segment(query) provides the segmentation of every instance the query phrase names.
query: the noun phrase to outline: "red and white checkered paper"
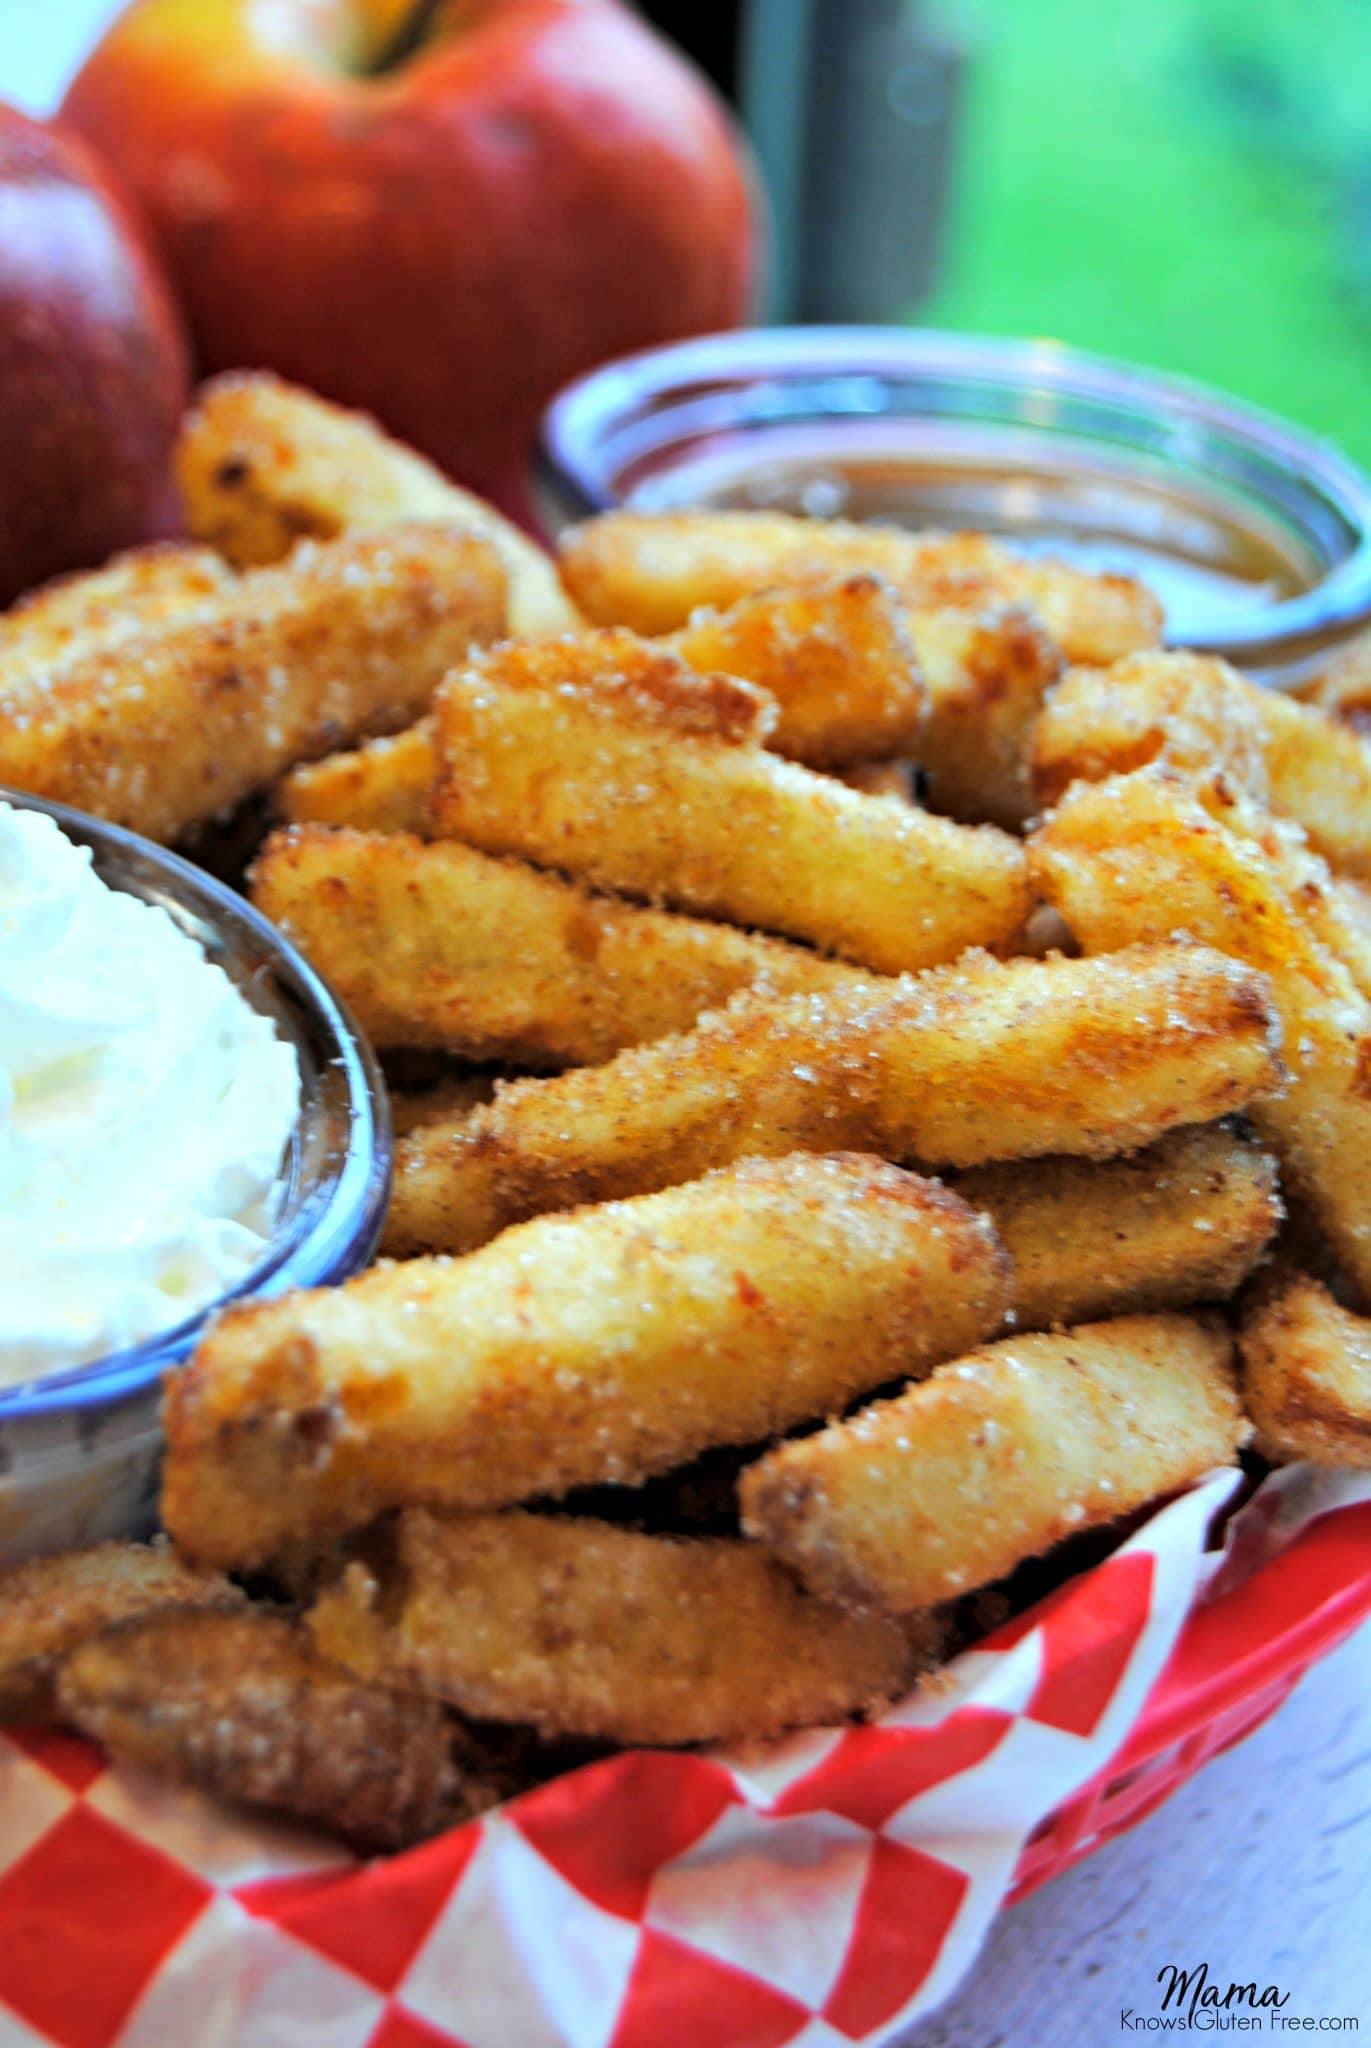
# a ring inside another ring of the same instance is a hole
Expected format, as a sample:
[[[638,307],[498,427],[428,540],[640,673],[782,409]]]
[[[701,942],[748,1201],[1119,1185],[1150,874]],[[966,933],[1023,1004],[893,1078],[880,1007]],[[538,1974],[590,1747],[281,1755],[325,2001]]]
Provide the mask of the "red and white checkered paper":
[[[10,2048],[540,2048],[829,2048],[887,2041],[947,1996],[970,1966],[1034,1827],[1111,1762],[1136,1720],[1190,1613],[1216,1579],[1255,1569],[1313,1517],[1371,1497],[1371,1483],[1291,1471],[1268,1484],[1230,1523],[1226,1554],[1206,1548],[1206,1532],[1235,1491],[1236,1475],[1220,1472],[1158,1513],[1110,1558],[973,1651],[873,1726],[809,1733],[759,1753],[629,1753],[576,1772],[405,1856],[364,1865],[304,1832],[270,1826],[105,1763],[90,1746],[60,1737],[0,1740],[0,2045]]]

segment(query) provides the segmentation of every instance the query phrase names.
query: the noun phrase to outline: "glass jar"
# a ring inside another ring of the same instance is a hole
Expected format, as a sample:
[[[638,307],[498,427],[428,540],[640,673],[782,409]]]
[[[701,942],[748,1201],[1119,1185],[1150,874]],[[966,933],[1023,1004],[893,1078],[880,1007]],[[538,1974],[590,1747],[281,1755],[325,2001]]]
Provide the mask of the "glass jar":
[[[1328,443],[1202,386],[1089,356],[1047,340],[1010,341],[880,326],[737,331],[644,352],[607,365],[567,388],[545,415],[535,490],[547,530],[620,504],[655,511],[692,505],[780,509],[820,516],[994,532],[1017,547],[1143,577],[1165,603],[1168,641],[1224,655],[1266,681],[1288,686],[1316,673],[1371,620],[1371,480]]]

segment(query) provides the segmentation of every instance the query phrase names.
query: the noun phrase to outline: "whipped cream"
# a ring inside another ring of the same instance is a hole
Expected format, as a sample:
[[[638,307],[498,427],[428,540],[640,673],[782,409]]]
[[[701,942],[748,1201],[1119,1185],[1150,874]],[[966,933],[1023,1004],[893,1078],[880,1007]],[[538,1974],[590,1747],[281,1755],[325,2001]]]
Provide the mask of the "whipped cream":
[[[0,1384],[12,1384],[75,1366],[173,1327],[240,1280],[261,1255],[270,1232],[285,1148],[300,1106],[295,1053],[164,910],[105,886],[89,856],[44,815],[0,803]]]

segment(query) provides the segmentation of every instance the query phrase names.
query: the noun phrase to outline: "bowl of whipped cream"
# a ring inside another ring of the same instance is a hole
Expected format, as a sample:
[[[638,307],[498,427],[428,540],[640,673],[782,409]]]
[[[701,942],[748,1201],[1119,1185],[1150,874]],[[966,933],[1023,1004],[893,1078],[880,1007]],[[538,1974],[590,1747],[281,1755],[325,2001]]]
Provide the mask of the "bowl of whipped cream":
[[[59,805],[0,789],[0,1561],[149,1530],[155,1518],[162,1378],[188,1356],[209,1318],[230,1302],[343,1279],[373,1255],[389,1194],[392,1140],[384,1087],[374,1055],[337,998],[269,922],[227,887],[162,847]]]

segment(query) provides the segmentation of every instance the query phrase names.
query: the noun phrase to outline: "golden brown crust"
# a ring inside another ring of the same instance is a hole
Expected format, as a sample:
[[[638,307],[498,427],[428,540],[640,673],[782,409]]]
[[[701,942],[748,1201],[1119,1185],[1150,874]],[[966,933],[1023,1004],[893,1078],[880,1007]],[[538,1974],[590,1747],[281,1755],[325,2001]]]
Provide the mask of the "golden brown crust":
[[[337,1289],[306,1292],[223,1315],[167,1392],[163,1520],[188,1556],[258,1564],[292,1541],[357,1526],[394,1504],[492,1507],[606,1481],[630,1483],[680,1463],[713,1444],[744,1443],[828,1412],[900,1371],[913,1372],[997,1327],[1008,1301],[1008,1270],[991,1228],[948,1191],[873,1159],[804,1157],[751,1162],[651,1197],[530,1223],[465,1260],[421,1260],[377,1269]]]
[[[62,1657],[79,1643],[118,1622],[172,1607],[237,1607],[244,1596],[217,1573],[189,1567],[165,1544],[110,1543],[83,1550],[63,1552],[11,1566],[0,1573],[0,1723],[50,1719],[54,1706],[53,1681]]]
[[[1180,773],[1211,774],[1221,769],[1260,800],[1267,791],[1265,732],[1260,709],[1262,696],[1223,660],[1186,653],[1142,653],[1102,669],[1085,667],[1068,671],[1049,698],[1033,733],[1032,766],[1034,787],[1041,804],[1056,803],[1074,781],[1097,781],[1160,761]]]
[[[344,997],[365,1030],[381,1047],[430,1047],[473,1060],[511,1060],[540,1068],[605,1061],[621,1048],[687,1028],[701,1012],[756,984],[782,990],[850,985],[854,971],[786,943],[606,898],[517,861],[496,859],[452,841],[427,845],[406,834],[374,835],[306,826],[277,833],[268,840],[252,869],[252,898]]]
[[[814,1436],[779,1446],[743,1475],[744,1526],[822,1595],[895,1613],[916,1611],[991,1581],[1070,1534],[1113,1519],[1232,1460],[1249,1433],[1237,1397],[1230,1336],[1219,1320],[1159,1315],[1126,1317],[1046,1335],[1009,1338],[937,1370],[928,1380]]]
[[[1371,744],[1366,736],[1315,707],[1306,706],[1276,691],[1261,693],[1267,742],[1266,759],[1273,807],[1302,826],[1315,850],[1337,870],[1371,880]]]
[[[128,636],[110,649],[78,647],[41,678],[7,687],[0,672],[0,780],[166,840],[225,812],[302,757],[418,716],[451,663],[502,628],[503,571],[487,544],[460,530],[411,525],[301,550],[286,567],[248,573],[222,596]]]
[[[801,939],[883,973],[949,960],[970,944],[1010,950],[1031,909],[1020,845],[992,828],[970,828],[870,798],[762,749],[760,724],[750,731],[732,712],[750,686],[722,677],[699,677],[629,634],[613,633],[528,650],[513,643],[446,681],[435,703],[441,767],[430,805],[434,828],[495,854],[516,854],[609,890]]]
[[[898,984],[780,999],[745,994],[683,1036],[624,1052],[601,1068],[503,1086],[494,1101],[463,1121],[414,1134],[400,1144],[385,1247],[397,1256],[425,1249],[470,1250],[510,1224],[541,1212],[663,1188],[745,1155],[845,1147],[946,1167],[1063,1152],[1098,1158],[1133,1150],[1178,1125],[1209,1121],[1282,1084],[1277,1031],[1262,978],[1209,951],[1179,947],[1141,950],[1105,961],[994,961],[980,955]]]
[[[1253,685],[1222,661],[1181,653],[1135,655],[1104,671],[1084,669],[1068,675],[1050,699],[1034,734],[1033,771],[1039,799],[1055,802],[1074,780],[1097,781],[1160,761],[1176,772],[1204,776],[1221,769],[1255,799],[1302,826],[1312,847],[1334,865],[1356,875],[1371,875],[1371,745],[1321,709]]]
[[[662,643],[646,641],[631,632],[609,629],[535,644],[509,642],[466,664],[463,677],[482,689],[537,693],[538,699],[569,700],[615,724],[638,726],[672,740],[710,739],[731,747],[761,747],[774,732],[779,712],[770,692],[737,675],[700,672]],[[461,760],[451,765],[454,775],[462,772]],[[443,723],[440,706],[439,735],[441,749]]]
[[[1364,634],[1338,658],[1308,692],[1306,701],[1313,703],[1363,735],[1371,734],[1371,634]]]
[[[102,567],[56,580],[25,596],[0,616],[0,689],[9,687],[12,676],[36,675],[77,648],[108,647],[140,628],[193,611],[201,604],[232,589],[237,581],[229,567],[211,549],[166,543],[116,555]]]
[[[1159,640],[1162,608],[1141,586],[1127,578],[1091,575],[1055,560],[1016,558],[985,535],[906,532],[762,512],[708,511],[665,514],[613,512],[572,530],[561,542],[562,582],[592,625],[623,624],[648,635],[676,630],[701,606],[728,606],[759,590],[860,572],[884,576],[911,605],[974,608],[1005,601],[1031,604],[1054,639],[1073,661],[1107,661]]]
[[[911,610],[907,617],[918,658],[928,684],[931,709],[916,751],[929,777],[929,800],[936,809],[968,822],[988,821],[1013,830],[1022,826],[1037,808],[1028,767],[1029,739],[1046,695],[1062,670],[1062,655],[1031,608],[1007,603],[987,610]]]
[[[420,520],[441,522],[477,533],[494,545],[508,574],[510,630],[532,636],[573,631],[580,622],[548,555],[493,507],[450,481],[416,452],[391,438],[367,415],[344,410],[264,372],[230,372],[202,386],[182,428],[175,463],[189,530],[242,568],[279,562],[301,539],[332,540],[343,534]]]
[[[388,1675],[482,1717],[532,1723],[545,1735],[574,1735],[656,1745],[755,1739],[879,1710],[906,1691],[939,1654],[940,1630],[930,1616],[905,1625],[851,1615],[808,1594],[762,1550],[733,1538],[675,1538],[642,1534],[599,1521],[518,1513],[458,1518],[415,1511],[400,1517],[393,1558],[374,1572],[355,1563],[313,1609],[308,1624],[322,1652],[366,1675]]]
[[[1319,916],[1319,934],[1321,941],[1345,965],[1361,995],[1371,1001],[1371,886],[1345,875],[1329,875],[1318,892],[1317,904],[1313,906]],[[1311,900],[1306,889],[1301,899],[1308,905]]]
[[[1221,1125],[1200,1125],[1181,1130],[1140,1151],[1106,1163],[1061,1157],[986,1166],[958,1176],[954,1185],[966,1201],[988,1212],[1013,1262],[1013,1327],[1031,1330],[1226,1299],[1249,1276],[1283,1219],[1275,1159],[1256,1142]]]
[[[1028,734],[1062,665],[1060,653],[1029,608],[1009,604],[984,611],[915,610],[863,597],[874,616],[852,620],[852,589],[884,591],[885,585],[869,577],[762,595],[725,614],[703,613],[669,644],[695,666],[729,667],[776,695],[781,715],[767,746],[804,763],[841,769],[845,782],[865,794],[892,794],[914,803],[926,773],[933,809],[960,820],[1018,828],[1035,808],[1028,767]],[[428,833],[428,802],[438,766],[431,722],[424,720],[409,731],[292,771],[277,791],[281,814],[292,820]],[[877,747],[914,749],[920,761],[869,758]],[[901,630],[901,643],[884,644],[891,611]]]
[[[1371,1320],[1340,1305],[1325,1285],[1307,1273],[1286,1271],[1256,1289],[1240,1329],[1244,1401],[1257,1431],[1257,1448],[1275,1464],[1304,1458],[1318,1464],[1371,1470]]]
[[[1371,1291],[1371,1095],[1366,1082],[1371,1034],[1371,1008],[1344,963],[1319,940],[1322,918],[1309,915],[1323,865],[1296,843],[1294,826],[1275,826],[1221,775],[1206,782],[1176,775],[1161,763],[1099,784],[1077,784],[1031,842],[1030,853],[1038,883],[1090,953],[1187,932],[1267,975],[1280,1015],[1292,1082],[1286,1094],[1253,1104],[1253,1121],[1277,1152],[1290,1184],[1308,1203],[1358,1288]]]
[[[366,1685],[316,1656],[302,1630],[282,1617],[256,1610],[234,1615],[181,1612],[125,1624],[87,1642],[67,1659],[58,1682],[63,1718],[125,1760],[182,1779],[218,1796],[318,1821],[366,1850],[396,1850],[456,1824],[495,1802],[495,1786],[458,1770],[453,1729],[438,1704]]]
[[[880,578],[862,574],[793,590],[758,593],[723,612],[702,610],[668,643],[690,667],[702,673],[721,671],[754,683],[775,697],[780,715],[767,743],[776,752],[813,767],[833,769],[913,750],[927,710],[927,692],[898,597]]]
[[[428,716],[402,731],[371,740],[358,749],[336,752],[293,768],[278,784],[275,793],[276,814],[291,823],[314,823],[373,832],[408,832],[424,838],[428,833],[428,798],[437,773],[437,754],[432,720]]]

